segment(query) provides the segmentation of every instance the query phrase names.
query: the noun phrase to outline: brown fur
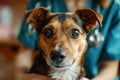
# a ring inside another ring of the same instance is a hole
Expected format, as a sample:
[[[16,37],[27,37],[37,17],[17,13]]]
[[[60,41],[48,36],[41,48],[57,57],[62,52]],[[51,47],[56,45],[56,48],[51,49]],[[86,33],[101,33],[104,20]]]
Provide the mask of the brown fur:
[[[101,24],[102,18],[102,16],[101,15],[97,13],[92,10],[88,9],[80,9],[78,10],[74,13],[64,13],[65,15],[68,14],[68,17],[67,17],[60,22],[59,18],[58,17],[60,14],[64,14],[62,13],[58,13],[57,16],[55,12],[55,14],[50,12],[45,8],[39,8],[25,14],[27,14],[27,22],[29,22],[34,28],[38,30],[40,26],[41,27],[42,27],[39,33],[39,39],[37,45],[38,45],[37,48],[38,53],[36,54],[34,54],[34,62],[33,66],[30,71],[32,73],[36,73],[45,75],[49,75],[48,74],[51,70],[52,69],[50,65],[47,64],[51,61],[50,56],[52,51],[57,47],[58,47],[66,52],[66,57],[64,61],[63,60],[63,65],[67,66],[66,65],[66,64],[73,65],[71,64],[75,61],[77,65],[77,66],[82,67],[83,65],[84,60],[84,56],[87,46],[86,37],[88,32],[92,29],[96,27],[97,23]],[[79,30],[80,33],[78,38],[76,39],[74,39],[70,38],[69,32],[73,29],[75,29]],[[52,30],[54,34],[52,38],[47,38],[44,34],[44,30],[47,28],[53,29]],[[78,25],[72,17],[74,16],[75,19],[78,19],[85,23],[84,30],[83,30],[82,26]],[[56,15],[56,16],[52,18],[45,24],[41,26],[40,25],[48,19],[51,15]],[[81,69],[81,73],[83,70],[84,69]],[[61,17],[60,18],[64,18],[62,17]],[[82,72],[81,74],[83,74]]]
[[[66,51],[67,55],[68,58],[72,58],[74,55],[73,53],[79,49],[80,52],[82,50],[80,50],[84,42],[82,41],[85,41],[86,37],[86,36],[85,34],[81,34],[79,38],[75,40],[71,39],[70,39],[68,34],[69,30],[73,28],[73,26],[81,31],[80,27],[76,25],[73,21],[74,20],[69,19],[65,19],[67,20],[63,23],[62,28],[58,20],[55,19],[53,23],[52,21],[52,19],[51,21],[52,23],[52,24],[51,23],[49,24],[47,26],[45,26],[45,28],[50,26],[48,26],[49,25],[52,25],[53,24],[53,31],[55,28],[55,32],[53,33],[56,33],[54,37],[51,39],[47,39],[42,33],[40,36],[40,40],[38,41],[38,45],[40,45],[40,48],[44,51],[45,55],[44,56],[48,58],[49,58],[51,51],[54,50],[55,46],[55,45],[59,44],[60,47]]]
[[[86,27],[86,31],[88,32],[92,29],[96,27],[97,23],[99,23],[99,25],[102,25],[101,21],[102,23],[102,15],[99,14],[94,12],[93,10],[89,9],[79,9],[81,10],[77,10],[76,12],[79,16],[85,23]]]

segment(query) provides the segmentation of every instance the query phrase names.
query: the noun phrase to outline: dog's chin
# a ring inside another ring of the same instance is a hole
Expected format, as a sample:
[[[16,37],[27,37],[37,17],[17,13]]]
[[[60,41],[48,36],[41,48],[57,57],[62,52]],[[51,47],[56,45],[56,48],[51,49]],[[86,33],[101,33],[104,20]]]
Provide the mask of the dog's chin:
[[[61,66],[57,65],[57,66],[52,65],[48,65],[53,69],[62,70],[67,69],[72,65]]]
[[[73,64],[66,64],[68,65],[62,64],[57,64],[59,65],[52,63],[48,63],[49,67],[51,67],[53,69],[62,70],[70,68],[75,62],[75,60],[71,63]]]
[[[71,65],[60,66],[58,65],[53,67],[56,67],[54,68],[61,69],[66,69],[70,67]]]

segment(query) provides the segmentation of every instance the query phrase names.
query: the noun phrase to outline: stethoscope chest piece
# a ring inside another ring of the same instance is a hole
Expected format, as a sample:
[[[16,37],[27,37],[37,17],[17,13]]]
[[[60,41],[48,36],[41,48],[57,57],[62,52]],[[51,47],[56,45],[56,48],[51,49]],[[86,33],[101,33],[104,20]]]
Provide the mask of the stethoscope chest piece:
[[[103,37],[102,32],[101,34],[97,28],[94,32],[95,33],[93,33],[89,36],[87,40],[89,45],[96,46],[101,44],[104,40],[104,35]]]

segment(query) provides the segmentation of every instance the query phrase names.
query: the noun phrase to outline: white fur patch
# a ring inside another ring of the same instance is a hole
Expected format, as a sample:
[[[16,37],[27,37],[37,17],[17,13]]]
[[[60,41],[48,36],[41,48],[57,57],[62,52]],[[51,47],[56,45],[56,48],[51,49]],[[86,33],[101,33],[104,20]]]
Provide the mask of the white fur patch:
[[[53,77],[51,78],[57,78],[61,80],[77,80],[80,74],[80,67],[76,67],[76,65],[72,65],[72,66],[66,69],[61,70],[57,69],[58,70],[52,70],[49,75]]]

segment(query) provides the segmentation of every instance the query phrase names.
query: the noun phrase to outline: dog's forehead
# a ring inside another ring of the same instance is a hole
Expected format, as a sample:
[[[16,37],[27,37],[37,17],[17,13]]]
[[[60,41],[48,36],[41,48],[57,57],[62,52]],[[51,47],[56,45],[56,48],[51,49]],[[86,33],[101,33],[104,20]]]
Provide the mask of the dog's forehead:
[[[57,17],[59,21],[59,22],[63,23],[67,18],[71,18],[72,20],[73,16],[68,14],[62,13],[57,16]]]
[[[65,13],[67,12],[63,12],[61,13],[53,13],[46,18],[40,26],[42,26],[42,28],[38,30],[40,30],[40,31],[45,29],[46,27],[50,27],[52,24],[52,27],[58,27],[59,29],[58,25],[60,25],[61,27],[59,28],[67,27],[65,28],[69,28],[72,26],[70,25],[75,26],[77,25],[77,30],[79,28],[83,33],[84,31],[84,27],[83,29],[84,23],[82,21],[76,14],[69,12]],[[56,25],[58,26],[53,26]],[[63,26],[61,26],[62,24]]]
[[[83,26],[83,23],[81,19],[79,18],[78,17],[78,16],[72,13],[62,13],[64,12],[57,14],[51,16],[50,15],[48,19],[50,23],[52,20],[52,22],[59,21],[60,24],[63,24],[67,18],[68,21],[68,19],[76,24],[81,27]],[[70,23],[70,22],[69,21],[69,23]]]

